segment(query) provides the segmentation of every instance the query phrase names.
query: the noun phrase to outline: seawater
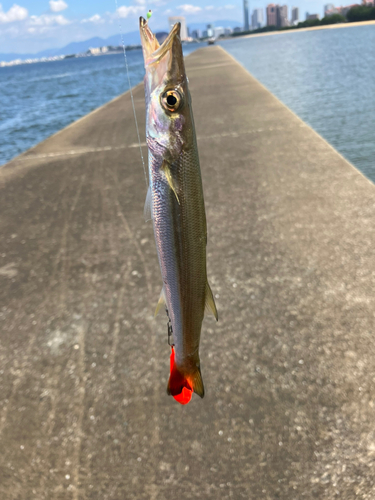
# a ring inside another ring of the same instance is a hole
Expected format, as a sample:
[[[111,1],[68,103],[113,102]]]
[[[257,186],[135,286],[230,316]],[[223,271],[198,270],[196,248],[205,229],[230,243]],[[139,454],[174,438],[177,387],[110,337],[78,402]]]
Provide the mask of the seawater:
[[[0,68],[0,165],[8,161],[79,118],[119,95],[128,90],[128,83],[123,53],[119,54],[80,58],[71,58],[53,62],[47,62]],[[144,78],[144,67],[142,51],[139,49],[126,51],[131,86],[135,86]],[[204,44],[189,44],[184,47],[184,55],[188,54]]]
[[[375,25],[306,32],[295,31],[268,36],[233,39],[221,42],[222,46],[274,94],[306,122],[310,125],[370,179],[375,180]],[[128,89],[123,54],[66,60],[55,62],[0,68],[0,164],[4,163],[75,120],[120,94]],[[139,49],[127,53],[131,82],[133,86],[142,80],[144,73],[142,53]],[[203,44],[186,45],[185,55],[194,50]]]
[[[296,31],[261,37],[252,37],[225,41],[220,44],[256,78],[293,111],[328,141],[337,150],[375,183],[375,26],[364,26],[301,32]]]

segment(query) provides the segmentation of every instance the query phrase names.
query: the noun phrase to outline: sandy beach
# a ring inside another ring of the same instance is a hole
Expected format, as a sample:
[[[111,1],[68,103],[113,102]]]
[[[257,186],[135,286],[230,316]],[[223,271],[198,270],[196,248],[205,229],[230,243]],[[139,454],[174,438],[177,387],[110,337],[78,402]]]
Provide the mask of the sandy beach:
[[[346,23],[327,25],[316,26],[307,28],[303,28],[291,30],[284,30],[268,32],[246,35],[240,38],[257,37],[263,36],[276,35],[290,33],[299,33],[308,31],[323,30],[329,29],[348,28],[362,26],[371,25],[375,25],[375,19],[370,21],[356,22],[350,23]]]

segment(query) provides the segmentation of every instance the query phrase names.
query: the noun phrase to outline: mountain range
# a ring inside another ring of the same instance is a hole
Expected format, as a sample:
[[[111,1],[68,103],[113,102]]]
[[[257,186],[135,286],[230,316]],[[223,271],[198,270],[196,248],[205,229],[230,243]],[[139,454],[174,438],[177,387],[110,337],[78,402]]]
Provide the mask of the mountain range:
[[[136,45],[140,44],[139,30],[127,33],[120,35],[121,34],[113,35],[105,39],[100,37],[94,37],[84,41],[78,42],[73,42],[61,48],[48,49],[35,53],[0,53],[0,61],[8,62],[17,59],[30,59],[74,54],[86,52],[90,47],[98,47],[110,45],[118,46],[122,44],[121,40],[123,39],[125,45]],[[221,20],[215,22],[215,26],[228,27],[233,28],[242,24],[237,21],[231,20]],[[189,23],[188,25],[190,30],[194,30],[198,29],[202,30],[206,29],[206,23]]]

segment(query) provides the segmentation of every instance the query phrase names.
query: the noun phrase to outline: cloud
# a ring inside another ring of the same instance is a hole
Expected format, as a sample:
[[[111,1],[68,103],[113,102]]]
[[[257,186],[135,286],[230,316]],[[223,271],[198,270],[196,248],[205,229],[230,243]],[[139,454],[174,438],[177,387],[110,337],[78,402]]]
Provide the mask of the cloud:
[[[203,9],[200,7],[189,4],[184,4],[182,5],[181,5],[177,8],[181,9],[184,14],[195,14],[201,11]]]
[[[50,8],[52,12],[59,12],[65,10],[67,7],[68,9],[68,4],[63,0],[50,0],[49,2]]]
[[[151,5],[156,6],[160,6],[165,5],[166,2],[171,0],[132,0],[135,5],[125,6],[120,6],[116,11],[117,16],[122,18],[126,18],[142,14],[145,16]]]
[[[210,5],[211,6],[206,6],[205,9],[208,10],[213,10],[216,8],[214,6]]]
[[[62,15],[52,15],[44,14],[40,16],[30,16],[30,20],[29,22],[31,26],[54,26],[59,25],[61,26],[69,24],[71,22]]]
[[[161,6],[165,5],[168,1],[172,1],[170,0],[135,0],[135,3],[138,5],[145,7],[149,7],[150,5]]]
[[[96,14],[91,17],[86,19],[84,19],[80,22],[83,23],[89,23],[100,24],[105,22],[103,18],[100,15]]]
[[[28,18],[24,24],[18,25],[19,28],[17,36],[22,38],[25,33],[33,36],[34,39],[36,39],[40,36],[44,36],[46,35],[51,36],[56,35],[58,28],[64,29],[65,26],[73,23],[62,15],[43,14],[39,16],[33,15]]]
[[[144,7],[142,6],[120,6],[116,11],[119,17],[124,18],[140,14],[144,12]]]
[[[9,23],[17,21],[21,21],[27,18],[28,17],[28,13],[27,9],[16,4],[15,4],[6,12],[4,12],[1,3],[0,6],[0,24],[5,23]]]

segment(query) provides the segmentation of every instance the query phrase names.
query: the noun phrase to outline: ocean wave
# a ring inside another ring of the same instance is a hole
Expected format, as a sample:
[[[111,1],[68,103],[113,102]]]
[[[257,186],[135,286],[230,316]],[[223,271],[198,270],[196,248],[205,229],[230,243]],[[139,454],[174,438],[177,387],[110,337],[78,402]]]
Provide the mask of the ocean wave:
[[[72,75],[73,75],[77,74],[73,72],[67,72],[69,73],[64,73],[56,75],[41,76],[36,78],[33,78],[27,81],[31,82],[46,81],[56,79],[65,78]]]

